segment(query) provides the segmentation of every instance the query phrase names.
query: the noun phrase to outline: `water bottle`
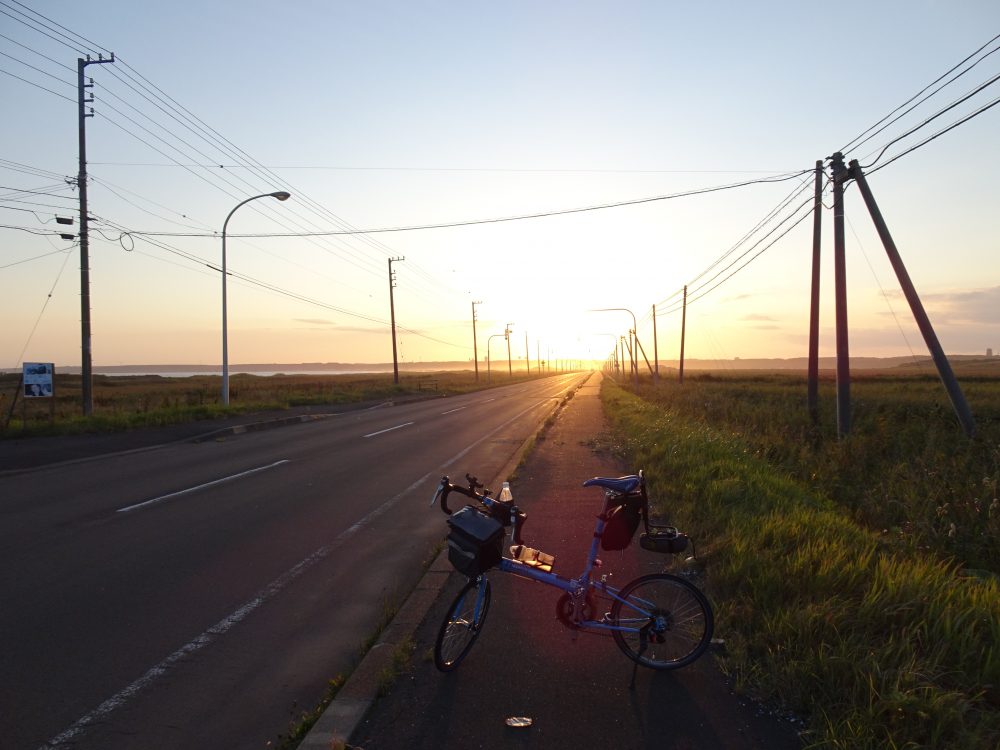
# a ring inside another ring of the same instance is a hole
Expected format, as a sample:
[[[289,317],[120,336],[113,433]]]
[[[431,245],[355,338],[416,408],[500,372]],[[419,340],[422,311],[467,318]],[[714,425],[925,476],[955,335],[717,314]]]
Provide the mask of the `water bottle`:
[[[498,500],[504,503],[512,502],[513,498],[508,481],[504,481],[502,484],[502,488]]]

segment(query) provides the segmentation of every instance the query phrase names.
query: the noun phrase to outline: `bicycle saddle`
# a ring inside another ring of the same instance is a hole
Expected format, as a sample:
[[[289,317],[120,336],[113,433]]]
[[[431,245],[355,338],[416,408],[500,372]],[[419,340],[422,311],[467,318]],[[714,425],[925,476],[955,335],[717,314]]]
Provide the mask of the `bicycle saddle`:
[[[637,475],[630,475],[617,478],[611,478],[597,477],[586,480],[583,484],[584,487],[594,486],[598,486],[614,492],[627,494],[637,489],[640,483],[640,477]]]

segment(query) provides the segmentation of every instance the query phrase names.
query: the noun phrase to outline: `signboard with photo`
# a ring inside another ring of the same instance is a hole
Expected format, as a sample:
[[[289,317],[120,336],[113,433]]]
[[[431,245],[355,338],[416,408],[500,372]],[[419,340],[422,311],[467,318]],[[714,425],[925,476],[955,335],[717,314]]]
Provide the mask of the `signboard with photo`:
[[[24,398],[44,398],[53,397],[54,363],[23,363]]]

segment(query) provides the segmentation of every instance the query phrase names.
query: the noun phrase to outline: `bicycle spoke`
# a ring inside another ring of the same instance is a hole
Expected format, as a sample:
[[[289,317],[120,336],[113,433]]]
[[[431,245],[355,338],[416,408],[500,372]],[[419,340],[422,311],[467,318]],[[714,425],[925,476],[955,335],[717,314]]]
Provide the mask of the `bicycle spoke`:
[[[693,661],[704,652],[711,637],[713,623],[711,609],[701,592],[688,582],[666,574],[658,574],[639,578],[624,587],[612,607],[611,613],[613,624],[621,628],[612,632],[615,640],[624,653],[639,664],[658,669],[670,669],[685,666]],[[622,609],[630,612],[628,617],[621,617]]]

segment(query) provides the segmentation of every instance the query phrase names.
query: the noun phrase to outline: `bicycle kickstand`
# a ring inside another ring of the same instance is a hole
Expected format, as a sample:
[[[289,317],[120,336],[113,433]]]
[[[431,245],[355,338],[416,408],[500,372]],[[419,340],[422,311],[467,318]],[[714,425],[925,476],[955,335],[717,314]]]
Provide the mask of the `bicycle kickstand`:
[[[648,623],[639,628],[639,639],[640,643],[638,653],[638,657],[641,658],[648,645],[648,631],[652,623]],[[633,666],[633,673],[629,689],[634,691],[637,671],[639,664],[638,660],[635,660]]]

